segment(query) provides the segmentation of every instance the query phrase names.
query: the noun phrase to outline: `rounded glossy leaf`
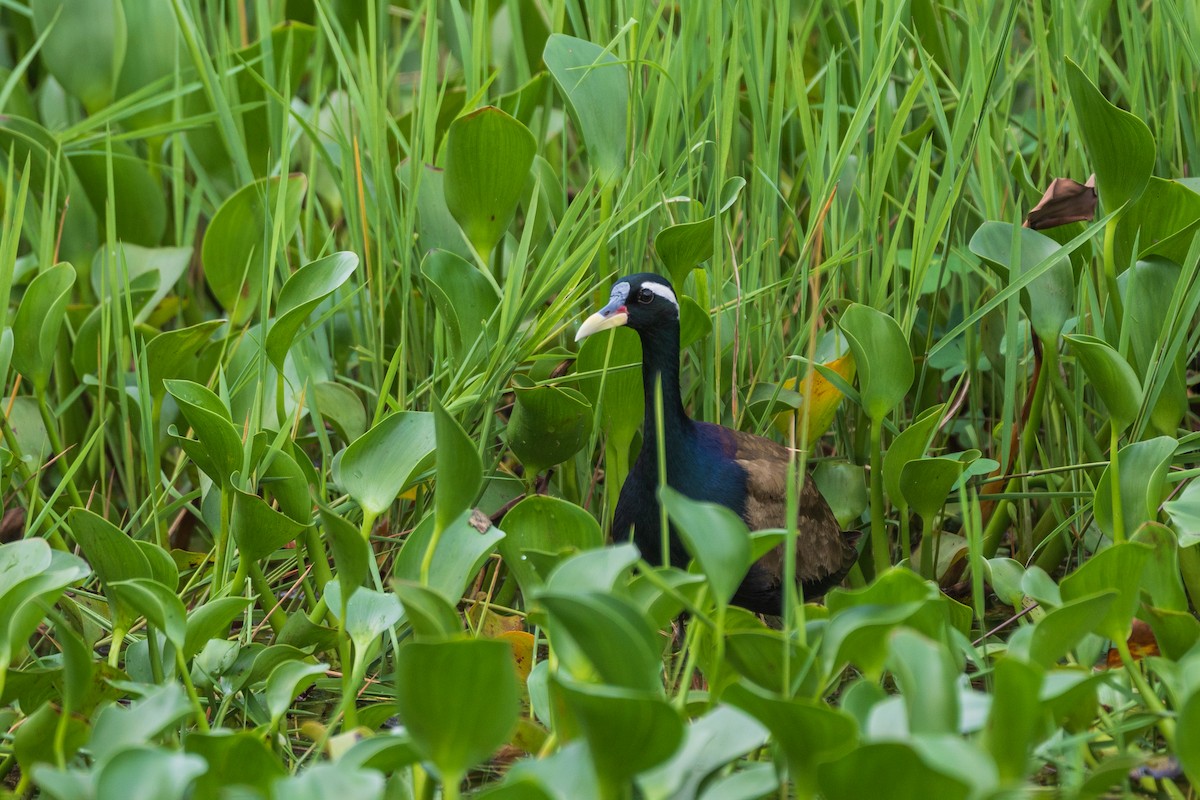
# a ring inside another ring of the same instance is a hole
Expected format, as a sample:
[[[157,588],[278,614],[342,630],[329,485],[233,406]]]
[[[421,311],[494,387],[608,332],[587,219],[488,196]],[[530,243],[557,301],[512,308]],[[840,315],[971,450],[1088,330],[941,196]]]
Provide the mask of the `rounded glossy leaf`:
[[[486,331],[488,322],[501,301],[494,285],[474,266],[455,253],[444,250],[432,250],[424,259],[420,270],[430,285],[430,295],[449,331],[451,341],[456,353],[463,359],[474,346],[474,357],[481,357],[488,352],[488,341],[477,343],[478,337]]]
[[[192,781],[206,770],[205,762],[200,757],[160,748],[140,747],[126,750],[117,754],[101,768],[96,779],[96,800],[172,800],[185,797]]]
[[[1167,493],[1166,479],[1173,455],[1178,445],[1177,441],[1171,437],[1161,436],[1150,440],[1133,443],[1119,449],[1118,454],[1123,529],[1126,535],[1133,535],[1144,522],[1157,520],[1159,507]],[[1111,463],[1103,471],[1096,487],[1094,509],[1097,526],[1111,537],[1115,535]]]
[[[350,388],[342,384],[330,381],[321,381],[311,387],[314,394],[318,412],[333,428],[336,434],[347,442],[353,442],[367,430],[367,413],[357,394]]]
[[[42,61],[62,86],[78,99],[92,112],[102,109],[112,101],[117,81],[126,53],[126,22],[122,3],[105,0],[34,0],[29,4],[35,31],[39,36],[50,29],[40,53]]]
[[[249,788],[260,791],[265,798],[273,785],[287,774],[278,759],[261,736],[248,730],[234,731],[219,729],[207,734],[193,731],[184,738],[183,745],[186,751],[203,759],[207,767],[204,773],[196,780],[193,800],[214,800],[223,796],[236,795],[239,789]]]
[[[725,604],[730,600],[751,566],[751,551],[749,533],[744,522],[730,509],[718,504],[693,500],[667,487],[661,487],[660,498],[674,527],[707,576],[718,604]]]
[[[493,249],[501,241],[515,214],[536,150],[535,138],[525,126],[496,107],[486,106],[455,120],[450,126],[446,145],[444,187],[447,207],[482,260],[488,262]]]
[[[197,440],[182,438],[177,439],[187,453],[202,471],[219,484],[224,485],[234,473],[242,469],[243,447],[241,437],[233,425],[228,409],[217,395],[202,385],[187,380],[168,380],[163,382],[167,390],[175,399],[185,419],[196,435]]]
[[[336,479],[365,511],[376,516],[386,511],[401,492],[413,483],[423,470],[431,466],[435,445],[434,415],[427,412],[401,411],[386,417],[347,447],[342,456]]]
[[[444,781],[457,781],[472,767],[485,759],[506,740],[516,724],[518,712],[518,686],[510,646],[502,641],[476,639],[434,643],[412,642],[403,646],[396,655],[396,689],[399,714],[421,753],[435,765]]]
[[[588,41],[555,32],[547,40],[542,54],[543,60],[566,99],[567,105],[580,131],[588,152],[589,159],[602,184],[611,184],[618,176],[626,163],[629,71],[626,66],[611,53]]]
[[[1092,617],[1092,630],[1111,639],[1128,639],[1132,618],[1138,607],[1142,574],[1151,549],[1143,543],[1127,542],[1109,547],[1096,553],[1073,572],[1062,579],[1060,588],[1063,600],[1068,601],[1113,590],[1118,593],[1105,615]]]
[[[440,402],[434,400],[433,407],[436,438],[435,530],[442,531],[467,510],[478,495],[482,484],[482,462],[476,447],[459,424]]]
[[[883,462],[883,478],[885,490],[896,505],[907,500],[901,490],[901,473],[906,464],[923,456],[930,445],[935,430],[943,415],[945,404],[940,404],[922,412],[911,424],[897,435],[885,452]]]
[[[303,529],[303,524],[274,509],[261,497],[234,488],[233,506],[230,527],[235,541],[242,557],[257,561],[265,558],[295,539]]]
[[[1105,341],[1091,335],[1076,334],[1064,336],[1079,359],[1089,380],[1104,403],[1110,415],[1113,427],[1122,432],[1131,425],[1137,416],[1142,400],[1142,389],[1138,377],[1125,359]]]
[[[376,769],[347,769],[339,764],[327,763],[317,763],[296,774],[274,782],[271,787],[271,800],[328,800],[332,798],[353,798],[357,800],[380,800],[384,797],[385,777]]]
[[[956,778],[929,765],[911,745],[897,742],[875,742],[866,744],[835,761],[820,767],[818,780],[822,796],[831,800],[860,800],[863,786],[886,787],[889,800],[924,800],[934,797],[944,800],[967,800],[971,787]]]
[[[285,184],[277,177],[258,180],[243,187],[226,199],[214,215],[204,236],[201,257],[206,280],[213,294],[227,311],[234,325],[243,325],[257,310],[265,276],[276,267],[267,261],[274,222],[272,218],[277,211],[280,188],[284,185],[286,193],[282,207],[283,219],[280,226],[280,244],[289,242],[299,222],[301,204],[307,188],[307,180],[302,174],[288,176]]]
[[[970,240],[969,247],[973,253],[997,266],[1002,274],[1012,281],[1049,260],[1060,247],[1058,242],[1035,230],[1002,222],[989,221],[982,224]],[[1024,296],[1028,303],[1030,323],[1040,339],[1051,342],[1056,341],[1066,322],[1074,313],[1075,284],[1070,259],[1065,255],[1049,262],[1024,288]],[[1019,260],[1014,260],[1015,251],[1019,247]]]
[[[585,679],[598,675],[606,684],[655,693],[661,690],[661,643],[646,619],[632,603],[618,596],[596,592],[567,593],[560,590],[538,593],[537,600],[548,610],[552,620],[552,641],[564,668],[577,678]],[[563,634],[570,637],[570,643],[560,641]]]
[[[1142,120],[1110,103],[1074,62],[1068,59],[1066,65],[1067,83],[1080,125],[1079,132],[1095,173],[1097,190],[1106,212],[1112,212],[1141,195],[1147,184],[1154,166],[1155,144],[1149,129]]]
[[[100,142],[89,149],[71,152],[69,160],[92,205],[103,210],[107,204],[112,203],[117,240],[151,248],[161,243],[167,224],[166,196],[145,162],[130,146],[119,140]],[[109,147],[111,147],[112,195],[108,192],[109,176]]]
[[[96,296],[103,298],[121,296],[127,278],[129,286],[138,286],[139,280],[148,280],[144,276],[157,275],[157,282],[149,299],[134,306],[136,322],[144,321],[151,313],[173,290],[191,262],[192,247],[173,247],[151,248],[123,242],[114,246],[106,246],[97,252],[91,263],[90,281]]]
[[[481,518],[474,512],[465,512],[443,529],[437,541],[428,576],[428,586],[438,592],[449,602],[457,604],[471,580],[505,535],[501,530],[491,525],[485,516]],[[435,525],[433,515],[429,515],[419,523],[416,529],[408,536],[396,561],[395,575],[398,579],[421,582],[421,567],[428,548],[432,544]]]
[[[36,391],[44,391],[48,383],[71,289],[75,281],[75,270],[70,264],[60,263],[35,277],[24,294],[13,323],[14,347],[12,354],[12,365],[32,383]]]
[[[337,572],[336,576],[341,588],[341,597],[348,600],[363,583],[369,574],[369,559],[373,556],[369,544],[351,523],[326,506],[320,505],[319,510],[325,533],[325,537],[332,552]]]
[[[347,281],[357,268],[359,261],[357,254],[343,251],[335,253],[307,264],[288,278],[280,292],[276,307],[276,316],[267,333],[265,347],[268,356],[277,369],[284,370],[284,360],[298,332],[314,309]]]
[[[949,493],[968,465],[978,455],[978,451],[971,451],[972,457],[966,460],[951,457],[923,458],[910,461],[903,467],[900,483],[901,491],[908,505],[913,511],[924,519],[930,520],[943,506]]]
[[[875,309],[859,304],[851,304],[842,316],[841,325],[853,352],[859,375],[861,400],[864,410],[871,419],[880,420],[900,403],[911,386],[914,379],[913,361],[907,340],[899,326],[891,317]]]
[[[516,379],[514,389],[514,406],[507,430],[508,444],[530,474],[537,474],[570,458],[587,444],[591,435],[593,415],[592,406],[584,396],[576,390],[551,386],[536,386],[527,380]]]
[[[145,617],[150,624],[159,629],[176,648],[183,649],[186,640],[187,626],[187,614],[181,601],[171,590],[161,584],[151,580],[139,578],[115,582],[111,586],[117,597]]]
[[[164,332],[157,335],[146,344],[146,361],[151,393],[155,399],[161,398],[166,390],[164,381],[193,377],[198,353],[210,340],[214,332],[224,324],[224,320],[211,320],[192,326]]]
[[[264,696],[271,716],[273,726],[277,726],[289,709],[293,700],[319,678],[325,674],[326,665],[321,663],[312,663],[296,660],[282,662],[274,668],[267,679]]]
[[[533,495],[522,500],[505,515],[503,521],[506,536],[499,544],[499,549],[508,568],[516,578],[523,591],[528,592],[543,583],[546,577],[526,555],[531,551],[552,554],[588,550],[602,546],[603,536],[595,517],[576,505],[559,498],[542,495]]]

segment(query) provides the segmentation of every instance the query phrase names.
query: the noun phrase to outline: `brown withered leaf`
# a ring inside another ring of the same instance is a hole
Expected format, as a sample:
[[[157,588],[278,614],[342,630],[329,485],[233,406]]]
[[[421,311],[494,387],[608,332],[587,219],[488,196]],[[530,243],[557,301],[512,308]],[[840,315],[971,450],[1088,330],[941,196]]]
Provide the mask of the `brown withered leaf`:
[[[1127,641],[1130,652],[1134,660],[1140,660],[1147,657],[1160,655],[1158,644],[1152,630],[1148,624],[1141,620],[1135,618],[1132,622],[1132,628],[1131,633]],[[1112,648],[1107,652],[1106,665],[1108,669],[1119,668],[1122,664],[1118,648]]]
[[[1083,185],[1069,178],[1055,178],[1045,192],[1038,204],[1028,213],[1024,222],[1024,226],[1034,230],[1041,230],[1079,221],[1090,221],[1094,219],[1097,202],[1097,194],[1095,188],[1095,177],[1093,173]]]

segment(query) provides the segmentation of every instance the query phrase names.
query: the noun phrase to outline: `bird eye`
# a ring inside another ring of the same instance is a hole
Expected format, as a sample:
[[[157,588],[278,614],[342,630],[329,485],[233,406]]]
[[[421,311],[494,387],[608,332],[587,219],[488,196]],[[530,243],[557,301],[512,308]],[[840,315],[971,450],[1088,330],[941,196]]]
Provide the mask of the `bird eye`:
[[[643,304],[647,304],[653,301],[654,293],[649,289],[644,287],[640,289],[638,296],[638,301]]]

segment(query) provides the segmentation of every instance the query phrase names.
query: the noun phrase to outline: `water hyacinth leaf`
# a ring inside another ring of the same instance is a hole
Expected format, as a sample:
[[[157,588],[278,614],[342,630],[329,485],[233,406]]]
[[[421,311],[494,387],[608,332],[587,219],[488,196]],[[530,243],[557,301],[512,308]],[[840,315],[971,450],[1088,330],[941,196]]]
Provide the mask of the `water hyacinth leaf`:
[[[644,797],[650,800],[678,797],[695,797],[706,778],[725,765],[764,745],[768,739],[768,730],[751,716],[731,706],[719,705],[711,711],[687,726],[683,744],[669,760],[638,777],[637,781]]]
[[[676,286],[680,286],[691,270],[700,264],[712,258],[713,253],[716,218],[711,216],[699,221],[688,223],[681,223],[664,228],[657,234],[654,241],[655,251],[666,267],[672,281]]]
[[[381,635],[394,627],[403,618],[403,612],[399,599],[393,594],[362,587],[345,601],[344,627],[358,653],[365,653],[375,644]],[[325,588],[329,608],[339,613],[343,606],[339,584],[332,580]]]
[[[0,545],[0,663],[9,664],[14,653],[27,642],[28,638],[44,616],[43,603],[53,604],[65,588],[87,576],[90,571],[83,560],[71,554],[51,549],[44,539],[24,539],[14,542]],[[0,672],[0,690],[3,686],[4,673]]]
[[[281,243],[289,242],[299,223],[301,205],[307,189],[307,180],[303,174],[293,174],[284,179],[276,177],[260,179],[244,186],[226,199],[213,216],[203,240],[201,259],[206,280],[211,291],[229,315],[234,325],[243,325],[257,311],[265,276],[276,265],[266,264],[281,190],[285,192],[282,208],[283,219],[279,222]]]
[[[859,375],[861,404],[871,420],[880,420],[901,402],[914,381],[913,361],[907,340],[899,326],[891,317],[871,307],[852,303],[843,314],[840,324],[853,352]]]
[[[274,509],[262,497],[235,489],[230,527],[241,556],[256,561],[266,558],[296,538],[305,526]]]
[[[342,769],[367,768],[389,773],[419,761],[421,756],[417,751],[410,735],[401,727],[386,729],[375,736],[358,740],[337,758],[337,766]]]
[[[131,704],[112,703],[100,710],[95,719],[90,746],[92,756],[98,763],[103,762],[127,747],[145,744],[190,714],[192,706],[180,684],[170,683],[162,686],[152,687],[146,695]]]
[[[321,381],[311,387],[319,414],[332,426],[335,433],[346,442],[353,442],[367,430],[367,413],[357,394],[350,388],[342,384],[331,381]]]
[[[245,788],[262,793],[258,796],[269,796],[271,787],[287,774],[262,737],[248,730],[236,731],[218,729],[210,733],[190,732],[183,742],[184,750],[205,760],[206,770],[195,782],[191,800],[216,800]]]
[[[228,632],[231,624],[254,601],[250,598],[240,597],[225,597],[211,600],[195,608],[188,616],[185,640],[180,653],[186,661],[197,653],[212,639],[223,639]]]
[[[417,214],[417,240],[421,250],[427,253],[434,251],[447,251],[465,260],[472,259],[472,250],[461,229],[446,205],[443,170],[429,165],[423,165],[419,185],[416,192]],[[396,169],[403,184],[411,189],[409,162],[407,160]]]
[[[1009,223],[989,221],[982,224],[970,240],[969,247],[973,253],[994,265],[1001,274],[1011,282],[1044,262],[1060,249],[1060,244],[1053,239],[1030,228],[1015,226]],[[1074,313],[1075,282],[1069,258],[1065,255],[1052,261],[1023,290],[1022,299],[1027,304],[1030,322],[1037,335],[1045,341],[1056,341],[1067,321]],[[1019,259],[1015,253],[1019,247]]]
[[[551,590],[608,592],[612,590],[622,576],[626,574],[639,559],[637,547],[630,543],[623,543],[613,546],[579,553],[558,565],[547,579],[547,588]]]
[[[1132,443],[1121,448],[1118,453],[1123,530],[1130,536],[1144,523],[1157,519],[1159,507],[1166,493],[1166,479],[1173,455],[1178,445],[1175,439],[1164,435],[1145,441]],[[1096,524],[1110,537],[1114,535],[1115,523],[1113,505],[1112,470],[1110,465],[1105,467],[1097,484],[1094,505]]]
[[[369,544],[351,523],[326,506],[321,504],[318,509],[325,531],[325,537],[333,556],[336,569],[336,578],[340,585],[342,598],[347,601],[363,583],[369,574],[369,560],[372,556]]]
[[[122,0],[128,40],[137,44],[128,48],[116,82],[115,95],[119,100],[160,79],[173,75],[177,65],[176,54],[184,49],[177,21],[171,4],[150,0]],[[132,113],[123,119],[123,124],[136,129],[169,122],[171,118],[170,104],[166,103]]]
[[[476,343],[487,328],[487,323],[500,302],[495,286],[474,266],[455,253],[444,250],[432,250],[424,259],[421,266],[422,273],[430,285],[430,294],[439,313],[447,326],[455,352],[463,359],[474,346],[476,358],[487,353],[487,341]]]
[[[70,264],[60,263],[40,274],[31,281],[22,299],[13,322],[14,348],[12,354],[12,364],[33,386],[36,392],[42,392],[47,387],[71,289],[75,281],[75,270]]]
[[[1182,736],[1177,744],[1179,761],[1189,779],[1193,785],[1200,783],[1200,737],[1190,736]],[[1180,731],[1191,731],[1198,730],[1200,725],[1200,690],[1194,690],[1184,702],[1179,712],[1178,723]]]
[[[206,763],[196,756],[159,748],[147,747],[136,747],[122,751],[114,756],[101,767],[96,779],[96,800],[112,798],[128,798],[132,800],[175,800],[186,796],[193,780],[205,772]]]
[[[1105,211],[1111,213],[1140,196],[1147,184],[1154,166],[1155,146],[1152,134],[1144,122],[1134,115],[1118,108],[1107,100],[1074,62],[1068,59],[1066,64],[1067,82],[1072,102],[1080,124],[1079,132],[1095,173],[1097,189]]]
[[[1142,400],[1142,389],[1138,377],[1125,359],[1108,343],[1096,337],[1083,334],[1064,335],[1079,359],[1088,378],[1108,411],[1115,429],[1122,432],[1131,425],[1137,416]]]
[[[287,279],[280,292],[276,307],[276,316],[267,333],[265,345],[267,356],[281,372],[284,368],[284,360],[297,334],[313,310],[347,281],[357,268],[359,260],[355,253],[342,251],[311,262],[298,270]]]
[[[93,512],[80,508],[72,508],[68,513],[68,522],[73,537],[99,579],[112,606],[115,617],[127,625],[134,618],[133,609],[119,600],[110,587],[114,582],[136,578],[152,578],[153,574],[148,560],[132,539],[111,523]]]
[[[405,616],[412,628],[417,641],[424,639],[440,641],[463,633],[463,623],[455,607],[438,592],[428,587],[415,582],[399,580],[393,583],[393,589],[402,604]]]
[[[646,620],[632,603],[618,596],[589,592],[544,591],[537,595],[538,602],[546,608],[554,623],[555,647],[559,647],[558,636],[569,635],[575,648],[562,647],[558,650],[563,666],[572,674],[582,680],[597,675],[607,684],[647,692],[659,691],[661,687],[661,644]],[[577,650],[587,661],[566,657],[568,652],[573,656]]]
[[[1175,498],[1163,504],[1163,508],[1177,535],[1180,548],[1186,548],[1200,543],[1200,481],[1191,480]]]
[[[286,714],[293,700],[315,682],[317,678],[324,675],[328,665],[321,663],[312,663],[296,660],[289,660],[280,664],[273,669],[267,679],[264,695],[271,718],[272,727],[277,727]]]
[[[1143,192],[1129,207],[1117,223],[1114,238],[1114,259],[1119,268],[1124,268],[1133,261],[1155,255],[1162,256],[1177,264],[1185,262],[1192,237],[1200,225],[1200,193],[1186,183],[1152,176]]]
[[[1099,551],[1073,572],[1062,579],[1060,587],[1064,601],[1111,590],[1117,591],[1117,597],[1103,616],[1093,618],[1093,628],[1095,632],[1114,640],[1128,638],[1134,613],[1138,606],[1142,574],[1149,555],[1149,546],[1136,542],[1124,542]]]
[[[822,765],[819,769],[819,784],[822,795],[830,800],[859,800],[863,786],[888,786],[888,797],[897,800],[922,800],[931,797],[947,800],[966,800],[970,793],[970,787],[956,778],[937,769],[920,756],[912,746],[898,742],[872,742],[864,745],[833,762]]]
[[[814,468],[811,477],[821,494],[825,497],[839,524],[844,530],[851,530],[855,528],[863,513],[869,505],[866,477],[863,467],[846,461],[822,460]]]
[[[1094,629],[1097,621],[1104,618],[1119,595],[1113,591],[1103,591],[1093,594],[1075,598],[1050,611],[1033,626],[1030,633],[1021,637],[1015,635],[1010,639],[1009,654],[1015,657],[1046,668],[1051,667],[1079,644],[1083,637]]]
[[[399,714],[421,753],[436,766],[444,783],[457,782],[469,769],[482,761],[507,740],[518,719],[518,686],[509,645],[499,640],[468,639],[434,643],[410,642],[396,653],[396,689]]]
[[[446,205],[483,262],[489,262],[493,249],[501,241],[515,214],[536,150],[535,138],[525,126],[498,108],[486,106],[455,120],[450,126],[447,138],[443,182]]]
[[[1188,602],[1180,572],[1178,539],[1168,527],[1157,522],[1150,522],[1138,529],[1131,539],[1151,546],[1150,556],[1143,575],[1143,589],[1149,596],[1149,605],[1162,611],[1188,611]]]
[[[523,376],[514,376],[514,405],[507,429],[508,444],[527,470],[526,474],[531,477],[567,460],[586,445],[592,432],[593,411],[590,403],[581,393],[573,389],[550,386],[537,386]]]
[[[813,698],[823,690],[825,677],[820,668],[819,662],[813,662],[811,649],[795,640],[787,641],[775,631],[751,628],[746,630],[735,630],[726,635],[726,657],[732,667],[746,679],[768,691],[786,697],[804,697]],[[787,672],[784,663],[786,657],[792,665],[813,664],[806,671],[794,666],[791,670],[791,684],[786,686],[782,683]]]
[[[89,149],[72,152],[68,158],[93,207],[103,209],[107,203],[112,203],[116,234],[119,241],[152,248],[161,243],[167,224],[167,209],[164,194],[143,159],[128,145],[120,141],[111,140]],[[113,193],[108,194],[109,166],[109,148],[111,148],[111,162]]]
[[[435,487],[435,531],[443,531],[468,509],[479,493],[483,478],[482,462],[476,447],[461,426],[436,398],[433,403],[436,438],[436,465],[437,479]]]
[[[948,647],[903,627],[889,636],[890,655],[889,662],[890,669],[904,697],[908,720],[908,730],[914,734],[954,734],[958,732],[960,715],[959,690],[955,681],[962,670]]]
[[[110,0],[32,0],[29,6],[36,34],[40,36],[49,30],[40,54],[42,61],[54,77],[91,112],[99,111],[112,101],[118,77],[126,55],[127,34],[124,10],[121,3]]]
[[[176,594],[166,587],[154,581],[142,578],[114,582],[111,586],[119,599],[135,609],[151,624],[162,632],[169,642],[181,651],[186,641],[187,623],[187,615],[183,605]]]
[[[893,440],[884,455],[883,464],[883,478],[885,490],[894,503],[907,502],[901,488],[901,475],[906,464],[922,457],[930,446],[934,432],[942,418],[946,404],[940,404],[922,412],[903,430]]]
[[[965,460],[952,457],[922,458],[910,461],[905,464],[901,474],[900,487],[903,496],[912,510],[924,519],[931,520],[945,503],[948,495],[970,462],[978,455],[978,451],[969,451]]]
[[[385,778],[379,771],[370,769],[345,769],[340,764],[318,763],[295,774],[274,782],[271,786],[271,800],[325,800],[336,797],[354,798],[358,800],[383,800],[385,787]]]
[[[221,485],[227,484],[234,473],[241,469],[243,454],[242,439],[234,427],[228,409],[217,395],[202,385],[187,380],[168,380],[164,382],[166,389],[175,399],[183,416],[196,435],[197,441],[178,437],[179,443],[202,471]]]
[[[714,598],[718,604],[724,605],[732,598],[751,564],[749,533],[743,521],[731,510],[721,505],[693,500],[665,486],[660,489],[660,499],[673,526],[698,562],[712,586]]]
[[[430,564],[427,586],[439,593],[449,602],[457,604],[471,579],[505,536],[504,532],[490,524],[486,517],[481,518],[473,512],[465,511],[442,531]],[[435,524],[434,515],[425,517],[408,537],[396,560],[395,578],[421,583],[421,567],[434,535]]]
[[[143,247],[132,243],[120,242],[114,245],[110,244],[98,250],[91,262],[90,281],[96,296],[102,298],[119,297],[126,286],[135,287],[149,276],[158,276],[149,298],[134,305],[136,322],[145,321],[156,307],[172,292],[189,265],[193,252],[192,247]]]
[[[403,490],[409,487],[423,471],[432,465],[435,446],[434,416],[428,412],[401,411],[389,415],[347,447],[342,456],[336,480],[368,514],[377,516],[385,512]]]
[[[743,684],[735,684],[726,690],[724,699],[752,716],[767,727],[783,752],[789,769],[790,776],[800,791],[811,796],[815,792],[818,767],[855,750],[858,740],[858,727],[853,718],[843,712],[816,701],[783,698]]]
[[[528,592],[542,584],[546,577],[528,556],[531,551],[550,554],[566,554],[600,547],[603,543],[603,535],[595,517],[576,505],[560,498],[542,495],[533,495],[523,499],[506,514],[503,521],[506,535],[498,546],[507,566],[517,580],[523,592]]]
[[[1125,308],[1124,328],[1128,336],[1131,365],[1146,384],[1147,393],[1154,392],[1157,380],[1162,380],[1156,396],[1148,396],[1145,402],[1151,404],[1150,423],[1155,430],[1167,435],[1175,434],[1188,408],[1188,395],[1185,373],[1185,360],[1178,355],[1173,362],[1159,364],[1160,377],[1155,381],[1152,369],[1160,357],[1160,342],[1164,336],[1170,309],[1174,301],[1181,270],[1178,265],[1157,256],[1151,256],[1144,260],[1139,260],[1119,277],[1118,282]]]
[[[579,129],[587,149],[589,160],[602,185],[612,184],[626,165],[629,73],[627,67],[613,55],[596,44],[560,33],[554,33],[548,37],[542,53],[543,60],[565,98],[567,107]]]
[[[198,353],[210,340],[214,332],[225,324],[225,320],[210,320],[188,327],[159,333],[146,343],[146,359],[151,395],[156,400],[161,399],[166,391],[165,381],[193,377]]]
[[[619,796],[619,791],[638,773],[662,763],[675,752],[683,737],[684,727],[678,712],[658,694],[607,685],[585,684],[560,674],[554,678],[553,689],[570,715],[570,725],[586,739],[597,779],[610,790],[604,796]]]

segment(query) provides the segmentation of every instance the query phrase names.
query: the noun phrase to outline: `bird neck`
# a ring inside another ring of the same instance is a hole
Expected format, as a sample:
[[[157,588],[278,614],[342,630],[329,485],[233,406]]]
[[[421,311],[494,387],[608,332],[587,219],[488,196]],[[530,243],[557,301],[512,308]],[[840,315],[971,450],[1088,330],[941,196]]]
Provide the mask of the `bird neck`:
[[[645,403],[644,446],[655,446],[658,429],[656,415],[656,387],[661,381],[663,417],[665,441],[668,446],[681,441],[681,436],[692,422],[683,408],[680,383],[680,330],[677,322],[673,325],[663,325],[654,329],[640,332],[643,354],[643,383]]]

